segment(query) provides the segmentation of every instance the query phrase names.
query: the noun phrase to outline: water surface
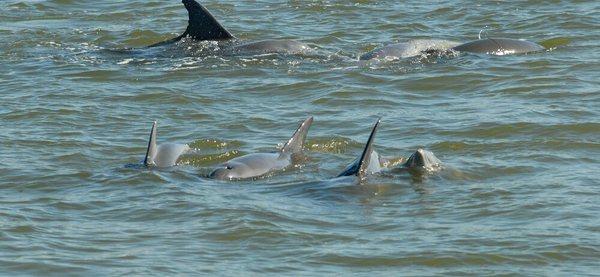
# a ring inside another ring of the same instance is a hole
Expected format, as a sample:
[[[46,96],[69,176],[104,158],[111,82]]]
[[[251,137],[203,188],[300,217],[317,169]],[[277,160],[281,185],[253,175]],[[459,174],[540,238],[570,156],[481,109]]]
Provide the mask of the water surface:
[[[188,15],[179,1],[134,1],[4,0],[0,6],[0,270],[3,274],[64,275],[265,274],[316,275],[357,273],[363,275],[463,275],[467,274],[594,275],[600,268],[599,172],[600,156],[600,51],[600,4],[596,1],[477,1],[403,1],[203,1],[207,8],[234,34],[245,40],[280,38],[297,39],[315,46],[315,53],[304,55],[222,56],[195,54],[184,45],[154,49],[120,50],[141,47],[175,36],[184,31]],[[483,28],[483,35],[525,39],[537,42],[553,39],[569,42],[546,52],[512,56],[461,55],[454,57],[422,57],[385,63],[358,65],[357,56],[378,46],[420,38],[467,41],[475,39]],[[291,170],[258,180],[225,183],[204,178],[214,165],[241,154],[277,150],[307,115],[316,117],[307,142],[306,160]],[[432,150],[445,164],[447,170],[425,177],[398,171],[374,177],[361,186],[328,181],[358,155],[376,117],[384,117],[376,140],[377,151],[390,157],[407,156],[420,146]],[[152,121],[159,120],[159,140],[191,144],[196,153],[184,157],[180,165],[169,169],[146,169],[140,166]]]

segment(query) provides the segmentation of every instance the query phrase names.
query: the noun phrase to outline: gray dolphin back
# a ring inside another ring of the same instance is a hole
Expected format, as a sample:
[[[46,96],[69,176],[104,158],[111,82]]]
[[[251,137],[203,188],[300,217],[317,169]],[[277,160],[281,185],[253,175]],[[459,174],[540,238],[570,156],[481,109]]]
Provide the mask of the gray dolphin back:
[[[438,170],[442,168],[442,162],[435,156],[433,152],[420,148],[419,148],[410,156],[404,164],[404,168],[413,169],[423,169],[427,171],[434,171]]]
[[[157,151],[157,145],[156,141],[157,133],[156,135],[157,129],[156,131],[157,126],[157,122],[155,121],[154,120],[150,134],[146,155],[144,161],[144,165],[147,166],[152,165],[154,164],[153,157],[156,155]]]
[[[357,162],[348,167],[341,173],[336,177],[349,176],[356,175],[359,179],[363,179],[367,173],[371,159],[373,151],[373,143],[377,130],[378,126],[380,122],[380,119],[378,119],[373,128],[366,144],[360,157]]]
[[[207,9],[194,0],[181,0],[188,12],[189,18],[187,28],[183,34],[170,40],[148,46],[151,47],[158,46],[170,43],[176,42],[187,36],[197,41],[213,40],[223,40],[234,39],[235,37],[221,25]]]
[[[541,51],[545,49],[543,46],[529,41],[504,38],[487,38],[465,43],[452,48],[455,50],[463,52],[480,53],[499,55],[514,54],[526,53],[530,52]]]
[[[310,127],[313,121],[312,115],[302,122],[298,128],[291,137],[286,143],[281,150],[281,155],[292,155],[298,153],[302,151],[307,134]]]

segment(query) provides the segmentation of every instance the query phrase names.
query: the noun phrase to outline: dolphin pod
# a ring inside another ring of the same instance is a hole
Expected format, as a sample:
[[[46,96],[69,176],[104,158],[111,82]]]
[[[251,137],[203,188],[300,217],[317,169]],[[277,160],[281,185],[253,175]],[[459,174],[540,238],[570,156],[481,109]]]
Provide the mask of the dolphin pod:
[[[181,35],[169,40],[148,46],[152,47],[165,45],[180,41],[184,38],[188,37],[195,41],[224,41],[231,42],[231,44],[224,45],[226,52],[231,54],[266,53],[288,53],[292,54],[301,53],[310,50],[310,47],[304,43],[292,40],[267,40],[246,42],[240,41],[221,25],[207,9],[194,0],[181,0],[187,10],[189,18],[187,28]]]
[[[239,180],[264,176],[268,174],[283,170],[293,165],[298,155],[302,154],[308,131],[314,121],[312,116],[304,120],[280,151],[268,153],[253,153],[231,159],[215,167],[207,177],[212,179],[227,180]],[[382,157],[374,148],[375,137],[381,120],[377,119],[360,156],[348,165],[335,178],[354,176],[360,182],[370,175],[382,172],[390,162],[387,158]],[[157,122],[154,121],[152,127],[145,158],[143,164],[148,167],[168,167],[176,165],[180,156],[191,150],[187,144],[164,143],[157,146]],[[432,152],[419,148],[398,168],[403,169],[422,169],[430,172],[441,169],[441,162]]]
[[[195,0],[182,0],[189,17],[187,29],[180,35],[171,39],[148,46],[151,47],[166,45],[182,40],[187,37],[195,41],[224,41],[229,43],[222,45],[226,54],[254,54],[275,53],[296,54],[308,52],[312,48],[305,43],[293,40],[266,40],[245,42],[239,40],[219,23],[207,9]],[[464,52],[496,55],[519,54],[546,50],[543,46],[529,41],[505,38],[487,38],[460,44],[454,41],[437,39],[416,39],[405,42],[386,45],[363,54],[358,59],[362,61],[378,58],[404,58],[416,56],[425,53],[443,53],[450,50]]]

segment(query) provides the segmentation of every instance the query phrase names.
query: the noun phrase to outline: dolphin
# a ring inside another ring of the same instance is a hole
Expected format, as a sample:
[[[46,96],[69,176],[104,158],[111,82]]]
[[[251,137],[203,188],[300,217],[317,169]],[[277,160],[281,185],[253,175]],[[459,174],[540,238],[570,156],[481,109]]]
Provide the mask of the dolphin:
[[[313,121],[312,115],[302,123],[300,125],[293,135],[287,142],[280,151],[273,153],[255,153],[237,157],[225,162],[211,172],[208,177],[210,178],[224,180],[243,179],[261,176],[271,172],[284,169],[292,165],[295,157],[302,152],[305,140],[309,129]]]
[[[189,146],[186,144],[164,143],[164,144],[157,145],[156,139],[157,135],[157,123],[158,122],[154,121],[152,127],[149,140],[145,158],[143,162],[145,166],[168,167],[173,166],[176,164],[178,158],[184,153],[190,150]]]
[[[298,54],[303,53],[311,49],[307,44],[292,40],[266,40],[251,42],[241,42],[220,24],[210,12],[200,4],[194,0],[181,0],[187,10],[189,18],[187,28],[181,35],[169,40],[150,45],[149,47],[153,47],[165,45],[177,42],[187,37],[195,41],[220,41],[231,42],[223,45],[227,53],[236,54],[256,54],[277,53]]]
[[[543,46],[529,41],[505,38],[486,38],[460,44],[460,43],[448,40],[430,39],[416,39],[405,42],[388,45],[376,48],[360,56],[358,61],[363,61],[375,59],[397,59],[408,58],[426,54],[443,54],[451,51],[477,53],[496,55],[520,54],[546,50]]]
[[[341,173],[336,176],[336,178],[340,177],[349,176],[356,176],[360,182],[365,179],[367,175],[380,172],[382,169],[381,165],[379,161],[379,155],[374,150],[373,145],[374,139],[381,119],[378,119],[373,127],[370,135],[360,156],[347,166]]]
[[[533,52],[543,51],[545,48],[539,44],[524,40],[511,39],[507,38],[488,38],[484,39],[481,39],[469,42],[451,48],[456,51],[463,52],[477,53],[497,55],[519,54]]]
[[[400,59],[412,57],[430,53],[439,52],[441,53],[459,45],[460,43],[448,40],[432,39],[414,39],[404,42],[391,44],[376,48],[360,56],[358,61],[362,61],[376,59]]]
[[[424,170],[428,172],[436,171],[442,168],[442,164],[440,160],[430,151],[420,148],[411,155],[401,167],[405,169],[411,169]]]

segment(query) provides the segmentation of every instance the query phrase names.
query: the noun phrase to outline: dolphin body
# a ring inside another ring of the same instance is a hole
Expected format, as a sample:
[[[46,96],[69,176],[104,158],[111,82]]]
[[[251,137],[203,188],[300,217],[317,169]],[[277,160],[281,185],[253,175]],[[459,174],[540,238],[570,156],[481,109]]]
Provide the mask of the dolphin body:
[[[307,133],[313,121],[313,117],[309,117],[300,125],[293,135],[279,152],[271,153],[255,153],[237,157],[225,162],[211,172],[208,177],[215,179],[226,180],[243,179],[261,176],[271,172],[284,169],[292,165],[294,157],[302,152]]]
[[[376,59],[400,59],[412,57],[434,52],[439,52],[441,53],[450,49],[460,44],[460,43],[448,40],[430,39],[414,39],[406,42],[391,44],[374,49],[360,56],[358,59],[362,61]]]
[[[368,175],[376,174],[382,172],[391,161],[383,157],[376,152],[373,145],[374,140],[380,120],[377,120],[373,128],[365,146],[360,156],[351,163],[339,174],[333,180],[350,176],[355,177],[354,182],[359,184],[365,180]],[[420,172],[421,169],[427,169],[427,173],[440,168],[441,162],[434,156],[432,152],[423,149],[419,149],[409,157],[400,167],[401,169],[414,170],[418,170],[415,172]],[[344,180],[341,182],[345,183],[348,181]]]
[[[184,33],[177,37],[166,41],[148,46],[153,47],[165,45],[176,42],[188,37],[195,41],[224,41],[233,43],[223,44],[225,52],[232,54],[262,54],[273,53],[296,54],[303,53],[311,49],[307,44],[292,40],[265,40],[253,42],[240,42],[227,30],[222,26],[206,8],[194,0],[181,0],[188,12],[189,18],[188,25]]]
[[[462,44],[447,40],[425,39],[416,39],[401,43],[392,44],[377,48],[364,54],[358,58],[362,61],[376,59],[390,59],[407,58],[425,54],[442,53],[449,51],[467,52],[472,53],[498,55],[519,54],[542,51],[546,49],[543,46],[529,41],[505,38],[487,38],[473,41]]]
[[[152,127],[149,140],[145,158],[143,162],[145,166],[168,167],[175,165],[179,157],[190,149],[188,145],[186,144],[165,143],[163,144],[157,145],[156,139],[157,135],[157,123],[158,122],[154,121]]]
[[[367,175],[379,173],[386,168],[384,165],[389,164],[389,160],[381,156],[378,152],[374,150],[373,142],[380,120],[378,120],[374,126],[367,142],[361,155],[351,163],[336,177],[351,176],[357,176],[359,180],[364,179]],[[401,169],[416,170],[424,170],[428,172],[432,172],[441,169],[442,165],[441,161],[430,151],[419,148],[400,166]]]

